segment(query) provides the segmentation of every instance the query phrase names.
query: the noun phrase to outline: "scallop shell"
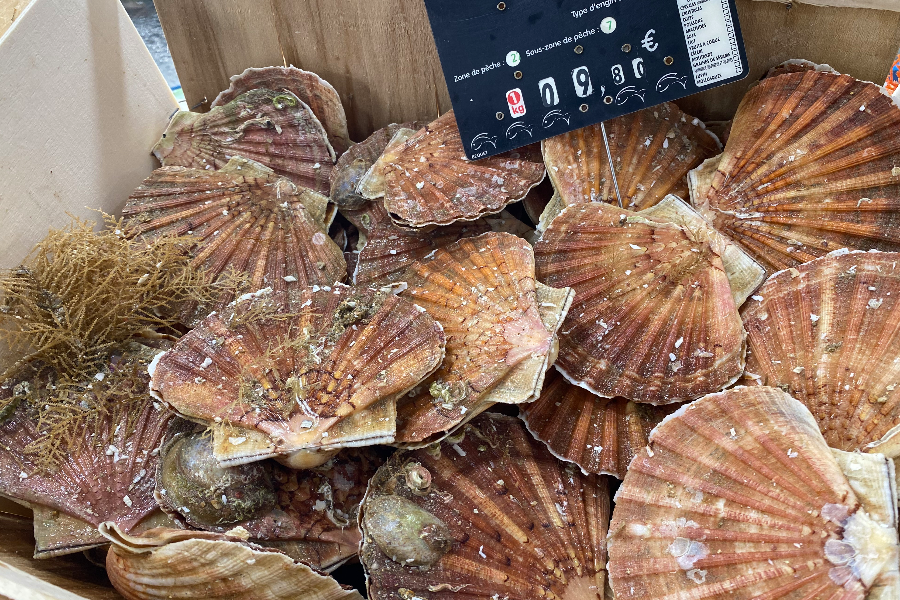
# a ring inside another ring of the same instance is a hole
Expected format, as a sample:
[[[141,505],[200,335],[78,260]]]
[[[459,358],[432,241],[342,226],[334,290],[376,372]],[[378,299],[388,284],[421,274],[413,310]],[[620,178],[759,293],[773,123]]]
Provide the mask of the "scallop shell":
[[[516,418],[487,413],[465,426],[463,435],[425,449],[395,454],[373,479],[361,510],[360,521],[364,537],[360,557],[366,569],[369,599],[374,600],[402,597],[436,600],[505,598],[511,600],[542,598],[603,599],[605,581],[605,538],[609,516],[608,482],[603,476],[585,476],[572,466],[557,461],[546,449],[533,441]]]
[[[99,533],[96,525],[43,505],[22,503],[33,510],[33,530],[35,541],[34,559],[50,558],[89,550],[108,544],[108,540]],[[161,526],[173,527],[177,524],[167,515],[157,508],[133,527],[130,532],[136,534]]]
[[[543,180],[545,172],[542,164],[530,161],[528,154],[515,158],[508,154],[472,162],[466,159],[453,111],[450,111],[402,143],[387,151],[372,168],[380,171],[384,181],[385,207],[398,224],[419,227],[436,224],[447,225],[460,220],[474,220],[483,215],[500,212],[504,207],[525,197],[531,189]],[[368,192],[362,194],[370,199],[380,198],[379,191],[372,193],[372,186],[367,186]]]
[[[819,64],[803,59],[790,59],[769,69],[761,79],[773,77],[785,74],[810,71],[818,71],[831,73],[835,75],[841,75],[828,64]]]
[[[163,166],[182,166],[203,169],[218,169],[224,167],[233,156],[241,156],[261,163],[300,186],[325,194],[329,194],[331,170],[336,159],[334,151],[320,122],[306,104],[291,92],[260,89],[242,94],[227,104],[212,109],[207,113],[179,112],[174,115],[161,139],[152,150]]]
[[[616,176],[623,206],[633,211],[651,207],[670,193],[686,199],[688,192],[685,177],[689,171],[721,150],[719,140],[707,130],[701,121],[682,112],[674,103],[665,103],[604,122],[610,151],[616,166]],[[548,173],[565,206],[585,202],[604,202],[618,204],[600,124],[596,124],[545,140],[542,144],[544,158]]]
[[[13,413],[0,422],[0,495],[36,507],[35,537],[44,541],[37,547],[37,554],[46,556],[73,553],[101,543],[86,532],[78,522],[95,528],[102,521],[114,519],[126,530],[130,530],[158,508],[153,497],[157,456],[154,452],[161,443],[170,415],[153,404],[149,396],[137,415],[111,415],[95,428],[85,429],[83,441],[71,447],[69,452],[55,471],[42,470],[30,457],[28,446],[41,437],[39,425],[30,413],[27,400],[23,399]],[[46,513],[43,509],[67,516],[52,533],[46,530],[52,525],[47,521],[39,521]],[[9,394],[24,384],[3,386],[2,393]],[[39,377],[25,381],[31,385],[43,380]]]
[[[100,532],[112,542],[106,565],[108,575],[115,588],[129,600],[160,600],[172,598],[192,598],[244,600],[363,600],[357,591],[344,588],[333,579],[289,558],[283,554],[250,544],[233,535],[170,529],[154,529],[140,536],[127,535],[111,522],[100,525]]]
[[[690,231],[678,225],[652,221],[640,215],[599,202],[569,206],[554,220],[535,247],[537,275],[546,285],[574,288],[576,296],[560,336],[560,352],[556,367],[572,382],[605,398],[620,396],[639,402],[666,404],[689,400],[730,385],[744,372],[745,336],[721,258],[707,241],[694,239]]]
[[[900,254],[838,251],[822,258],[776,274],[769,279],[743,312],[750,353],[747,368],[761,384],[780,388],[805,404],[816,419],[829,446],[847,451],[862,450],[870,443],[878,441],[900,423],[900,365],[900,272],[897,268]]]
[[[522,206],[528,218],[535,227],[540,223],[540,218],[547,206],[553,198],[556,193],[551,182],[546,180],[532,189],[522,202]]]
[[[677,407],[659,407],[631,402],[623,398],[607,399],[601,398],[584,389],[570,384],[558,371],[547,375],[542,392],[535,402],[520,407],[520,416],[536,439],[545,443],[551,452],[560,459],[577,464],[586,473],[607,474],[622,479],[631,460],[639,450],[646,446],[649,432]]]
[[[328,139],[338,155],[343,154],[352,144],[348,132],[346,115],[338,93],[331,84],[314,73],[291,67],[274,66],[263,68],[249,68],[239,75],[231,77],[229,88],[218,95],[209,107],[224,106],[246,92],[261,88],[277,91],[288,91],[308,105],[327,133]]]
[[[268,436],[268,447],[260,448],[249,442],[246,462],[303,450],[329,450],[344,446],[384,442],[384,427],[393,428],[394,423],[376,423],[334,443],[329,432],[340,421],[383,400],[404,394],[435,370],[443,358],[444,335],[439,324],[417,306],[394,295],[391,290],[353,288],[339,284],[332,288],[308,287],[286,312],[273,301],[270,291],[247,295],[223,313],[213,313],[158,360],[152,373],[151,388],[186,418],[206,423],[218,421]],[[229,457],[227,465],[241,462],[238,457]]]
[[[354,145],[346,152],[340,156],[331,174],[331,199],[340,209],[353,210],[363,208],[368,200],[358,193],[358,188],[363,179],[385,150],[399,130],[409,130],[416,131],[426,124],[414,121],[400,124],[391,124],[378,130],[362,142]]]
[[[900,109],[873,84],[826,72],[804,71],[764,79],[745,96],[737,112],[731,134],[706,197],[693,197],[692,202],[717,229],[740,245],[770,273],[798,265],[841,248],[900,251],[900,138],[895,134],[900,124]]]
[[[555,327],[549,329],[542,318],[534,275],[534,256],[527,242],[509,234],[490,232],[474,238],[467,238],[440,250],[410,267],[406,277],[408,288],[402,295],[423,308],[442,325],[447,337],[446,358],[436,373],[398,403],[398,420],[397,443],[422,443],[435,434],[447,431],[472,416],[469,412],[482,405],[498,384],[522,365],[524,370],[516,388],[493,396],[491,402],[518,403],[531,401],[542,380],[554,349]],[[569,290],[561,290],[566,298],[545,308],[557,315],[557,327],[568,306]]]
[[[326,213],[327,198],[313,191],[300,188],[259,163],[236,157],[220,170],[211,171],[181,167],[165,167],[156,170],[132,194],[123,212],[126,219],[127,234],[151,239],[165,235],[193,235],[199,240],[192,250],[194,265],[206,269],[214,279],[235,273],[246,274],[252,290],[271,287],[277,296],[285,298],[290,291],[313,285],[330,285],[345,278],[346,266],[341,249],[327,236]],[[217,307],[221,309],[234,298],[224,294]]]
[[[441,227],[410,230],[396,226],[390,218],[381,201],[372,201],[354,217],[354,221],[360,221],[360,227],[366,226],[365,239],[361,241],[357,266],[353,276],[354,284],[365,285],[391,283],[402,280],[409,266],[438,249],[443,248],[466,237],[476,236],[491,230],[490,225],[482,219],[472,222],[465,222]]]
[[[755,598],[837,598],[862,600],[882,570],[897,571],[898,557],[897,529],[878,520],[878,512],[869,513],[840,469],[809,411],[800,403],[777,389],[741,387],[711,395],[678,410],[651,433],[650,445],[634,459],[617,494],[609,538],[609,569],[611,586],[618,600],[730,597],[737,600]]]
[[[305,564],[321,570],[331,570],[357,554],[360,540],[355,518],[369,480],[383,461],[370,449],[346,449],[320,467],[299,471],[284,467],[271,460],[222,469],[202,479],[186,470],[207,463],[207,458],[214,460],[210,445],[208,457],[190,457],[186,463],[177,451],[179,441],[189,441],[199,433],[177,432],[170,436],[163,447],[157,481],[156,497],[162,508],[192,528],[223,533],[237,526],[244,527],[253,543],[286,545],[281,542],[295,541],[303,543],[290,548],[293,558],[302,558]],[[272,494],[270,502],[255,502],[254,493],[257,486]],[[210,489],[197,494],[195,484],[186,478],[206,482]],[[181,468],[172,468],[172,459],[182,461]],[[216,523],[208,518],[213,514],[224,515]],[[250,517],[242,520],[232,518],[238,513]],[[240,472],[249,468],[257,469],[259,473]],[[256,480],[261,474],[263,478],[258,485]]]
[[[708,243],[715,253],[721,257],[736,306],[740,307],[746,300],[765,280],[765,270],[737,245],[714,229],[702,216],[678,197],[671,194],[655,205],[640,212],[640,215],[652,220],[678,224],[687,230],[695,241]]]

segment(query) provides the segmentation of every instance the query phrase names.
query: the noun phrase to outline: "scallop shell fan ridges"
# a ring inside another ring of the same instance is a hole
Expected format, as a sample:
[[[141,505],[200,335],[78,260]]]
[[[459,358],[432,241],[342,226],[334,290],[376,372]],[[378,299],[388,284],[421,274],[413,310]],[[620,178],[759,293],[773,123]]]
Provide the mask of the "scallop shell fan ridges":
[[[621,398],[603,398],[570,383],[555,370],[547,375],[542,392],[537,401],[520,407],[520,416],[534,437],[546,444],[549,450],[560,459],[575,463],[586,473],[607,474],[622,479],[631,461],[638,451],[646,446],[649,433],[668,414],[676,409],[678,405],[661,407],[637,403]]]
[[[556,325],[550,330],[545,323],[539,306],[537,286],[534,277],[534,256],[527,242],[510,234],[490,232],[474,238],[467,238],[437,251],[432,256],[412,265],[406,275],[408,287],[403,296],[423,308],[441,324],[447,337],[446,358],[435,374],[398,403],[398,443],[423,443],[431,436],[448,430],[473,416],[472,411],[486,408],[483,404],[493,391],[521,367],[529,371],[524,383],[499,395],[493,402],[517,403],[530,401],[540,386],[552,352]],[[555,303],[553,310],[562,315],[568,307],[568,291],[565,298]]]
[[[107,573],[115,588],[128,600],[161,600],[173,598],[226,598],[230,600],[363,600],[357,591],[345,589],[332,578],[284,555],[246,542],[234,531],[232,535],[161,528],[149,531],[139,536],[126,535],[112,521],[100,525],[100,532],[112,542],[106,561]]]
[[[895,134],[900,126],[900,110],[877,86],[844,75],[808,70],[764,79],[745,96],[739,108],[725,150],[706,196],[691,200],[717,229],[739,244],[770,273],[797,265],[842,248],[900,251],[900,138]]]
[[[669,194],[688,198],[687,173],[720,151],[721,145],[699,120],[684,113],[673,103],[664,103],[659,105],[606,121],[607,136],[614,161],[622,205],[633,210],[641,210],[652,206]],[[618,204],[600,124],[596,124],[548,139],[541,143],[547,171],[565,206],[583,202],[604,202]]]
[[[740,387],[711,395],[679,409],[652,432],[649,445],[633,461],[617,494],[609,538],[609,572],[611,585],[617,599],[680,600],[691,598],[845,599],[864,600],[870,587],[879,584],[879,574],[891,576],[898,566],[897,523],[882,523],[876,514],[867,511],[823,439],[811,414],[801,403],[777,389],[764,387]],[[884,484],[891,484],[883,472]]]
[[[484,215],[500,212],[504,207],[525,197],[530,190],[544,179],[545,172],[543,164],[505,154],[472,162],[466,159],[453,111],[449,111],[401,144],[389,149],[372,168],[382,170],[385,187],[384,193],[385,207],[398,224],[416,227],[431,225],[447,225],[460,220],[473,220]]]
[[[354,217],[354,221],[367,223],[364,239],[361,237],[357,266],[353,276],[354,285],[367,285],[393,283],[403,280],[407,270],[413,263],[424,258],[438,249],[443,248],[464,238],[477,236],[490,230],[490,225],[483,219],[471,222],[461,222],[446,226],[411,230],[397,226],[390,218],[381,201],[376,200],[371,202]]]
[[[327,235],[326,212],[327,198],[312,191],[300,188],[261,164],[241,158],[233,158],[221,170],[213,171],[180,167],[165,167],[156,170],[131,195],[123,213],[126,218],[126,234],[151,239],[165,235],[194,235],[198,241],[192,251],[194,265],[204,268],[215,279],[232,274],[246,274],[252,290],[271,287],[277,296],[285,298],[289,289],[300,289],[313,285],[330,285],[346,278],[346,265],[342,252]],[[224,294],[217,306],[221,309],[232,299]]]
[[[438,368],[443,357],[444,335],[439,324],[417,306],[394,295],[393,291],[338,286],[307,288],[286,308],[273,301],[269,290],[245,296],[222,313],[213,313],[153,365],[151,388],[186,418],[206,423],[220,421],[267,437],[271,444],[254,455],[243,457],[248,461],[310,449],[323,449],[391,441],[394,423],[369,423],[375,433],[364,428],[340,437],[334,444],[328,432],[361,411],[382,405],[405,393]]]
[[[380,157],[398,131],[406,129],[418,130],[426,124],[412,121],[400,124],[393,123],[376,131],[362,142],[354,145],[339,157],[331,174],[331,200],[342,210],[356,210],[364,207],[368,200],[358,193],[358,188],[369,170]]]
[[[900,423],[900,307],[900,253],[836,251],[830,255],[773,275],[749,302],[742,315],[748,335],[748,373],[763,385],[781,388],[805,404],[815,417],[826,440],[831,447],[847,451],[862,450],[869,444],[878,441]]]
[[[291,92],[256,89],[241,95],[225,105],[214,108],[203,114],[184,111],[175,114],[162,138],[152,150],[163,166],[183,166],[201,169],[218,169],[224,167],[232,157],[239,156],[256,161],[274,170],[277,174],[287,177],[297,185],[328,195],[330,187],[330,175],[336,156],[323,127],[308,106]]]
[[[571,205],[555,218],[535,246],[537,276],[543,283],[556,287],[572,287],[576,296],[561,331],[559,356],[555,366],[572,382],[603,397],[620,397],[653,404],[668,404],[690,400],[723,389],[735,381],[744,371],[745,336],[722,259],[708,242],[694,239],[689,230],[674,224],[653,221],[632,212],[601,203]]]
[[[34,464],[29,457],[29,446],[43,435],[38,424],[29,413],[26,401],[21,401],[13,414],[0,423],[0,495],[37,507],[35,524],[38,554],[60,555],[85,550],[84,532],[74,529],[70,538],[55,531],[48,536],[36,530],[45,524],[36,520],[54,510],[96,528],[104,520],[115,520],[124,530],[129,531],[158,508],[153,494],[157,456],[154,452],[161,444],[170,415],[147,395],[146,401],[133,417],[126,419],[121,414],[101,420],[95,428],[85,429],[84,438],[74,445],[56,469],[48,472]],[[90,535],[88,547],[97,545],[97,541]],[[43,540],[52,540],[52,547],[45,546]],[[64,521],[59,520],[54,523],[61,528]]]
[[[510,600],[532,600],[536,598],[600,600],[604,597],[606,552],[605,540],[609,516],[608,480],[603,476],[583,475],[572,465],[563,464],[530,437],[517,419],[486,412],[465,426],[459,436],[417,451],[398,451],[374,476],[361,509],[360,521],[363,533],[361,559],[366,569],[369,598],[375,600],[415,597],[438,600],[506,598]]]
[[[261,88],[277,91],[288,90],[308,105],[327,133],[329,141],[338,155],[342,154],[352,145],[347,128],[346,114],[337,91],[326,81],[316,74],[293,67],[274,66],[262,68],[248,68],[241,74],[231,77],[229,88],[218,95],[210,105],[210,108],[226,105],[244,93]]]

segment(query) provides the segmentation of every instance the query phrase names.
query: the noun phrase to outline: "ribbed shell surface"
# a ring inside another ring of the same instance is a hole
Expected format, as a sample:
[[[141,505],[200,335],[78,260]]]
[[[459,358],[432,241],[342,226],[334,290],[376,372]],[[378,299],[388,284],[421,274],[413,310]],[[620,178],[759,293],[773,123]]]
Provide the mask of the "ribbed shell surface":
[[[307,287],[288,310],[272,300],[269,291],[249,295],[222,313],[213,313],[158,360],[152,375],[151,388],[185,417],[207,423],[220,421],[267,435],[273,445],[268,455],[288,453],[295,450],[332,447],[327,431],[351,415],[407,392],[438,367],[443,357],[444,335],[439,324],[421,309],[391,292],[337,285],[333,288]],[[344,437],[339,446],[352,445],[353,439]],[[357,443],[369,435],[363,430]]]
[[[708,396],[680,409],[652,432],[649,447],[638,454],[619,489],[609,537],[610,581],[617,600],[644,599],[663,600],[712,598],[757,599],[863,599],[866,591],[848,566],[831,561],[843,546],[844,526],[861,505],[818,429],[815,421],[802,404],[777,389],[740,387]]]
[[[650,431],[678,406],[658,407],[633,402],[622,398],[602,398],[580,387],[571,384],[554,369],[548,374],[539,398],[534,402],[520,407],[520,415],[531,433],[546,445],[555,456],[578,465],[584,472],[610,475],[622,479],[631,461],[638,451],[646,446]]]
[[[153,152],[164,166],[182,166],[203,169],[220,169],[235,155],[259,162],[298,185],[328,195],[330,174],[336,158],[334,151],[321,124],[307,105],[291,92],[257,89],[241,95],[230,102],[202,114],[183,111],[175,114],[161,140],[153,147]]]
[[[408,287],[402,296],[425,309],[441,325],[447,337],[446,356],[440,368],[426,381],[398,403],[398,421],[397,442],[421,442],[433,434],[446,431],[467,418],[466,413],[478,405],[483,397],[518,365],[533,355],[547,356],[551,351],[553,336],[543,323],[538,307],[534,269],[534,257],[528,242],[509,234],[491,232],[480,236],[461,240],[412,265],[406,275]],[[529,387],[520,401],[526,401],[533,391]]]
[[[900,360],[900,253],[839,252],[773,275],[749,302],[742,315],[748,334],[748,373],[762,385],[778,387],[804,403],[816,419],[829,446],[846,451],[863,450],[868,444],[879,440],[900,422]]]
[[[545,172],[543,163],[528,161],[529,156],[514,157],[510,153],[472,162],[466,158],[453,111],[449,111],[401,144],[385,153],[381,160],[385,185],[385,207],[398,224],[417,227],[432,225],[447,225],[460,220],[474,220],[481,216],[500,212],[504,207],[525,197],[532,188],[543,180]]]
[[[291,559],[283,554],[245,543],[237,538],[214,533],[166,529],[154,529],[140,536],[125,536],[112,522],[101,525],[101,531],[113,542],[106,560],[107,573],[114,587],[128,600],[159,600],[175,598],[195,598],[231,600],[363,600],[357,591],[342,588],[335,580]]]
[[[686,176],[689,171],[720,151],[720,144],[699,120],[684,113],[674,103],[663,104],[605,121],[605,125],[623,207],[638,211],[652,206],[671,193],[687,200],[688,194]],[[544,140],[542,147],[547,171],[565,205],[586,202],[618,203],[600,123]]]
[[[262,68],[248,68],[243,73],[231,77],[229,88],[220,93],[210,104],[210,108],[226,105],[242,94],[260,88],[276,91],[290,91],[308,106],[320,122],[327,133],[329,141],[338,155],[343,153],[352,145],[347,128],[347,118],[338,93],[329,83],[314,73],[291,67],[274,66]]]
[[[417,229],[410,229],[397,226],[391,219],[380,200],[375,200],[370,202],[353,217],[355,222],[360,222],[360,227],[366,226],[365,235],[361,242],[356,269],[353,276],[354,283],[358,285],[367,285],[392,283],[403,280],[407,270],[412,264],[437,250],[467,237],[473,237],[491,230],[490,225],[483,219],[471,222],[462,222],[451,225]]]
[[[383,153],[396,133],[403,129],[419,130],[426,123],[416,122],[406,122],[399,124],[393,123],[376,131],[362,142],[355,144],[339,157],[331,174],[331,199],[339,209],[355,210],[363,207],[369,201],[358,193],[358,187],[369,170]]]
[[[576,297],[561,329],[559,357],[555,366],[572,382],[608,399],[619,396],[639,402],[666,404],[687,401],[731,385],[744,371],[745,336],[722,261],[708,242],[696,241],[679,225],[652,221],[634,213],[599,202],[571,205],[555,218],[535,246],[536,272],[541,282],[554,287],[572,287]]]
[[[151,239],[165,235],[194,235],[198,241],[192,252],[194,265],[206,269],[214,279],[231,274],[245,274],[253,291],[270,286],[279,297],[286,297],[290,289],[297,290],[313,285],[330,285],[346,278],[346,264],[341,250],[327,235],[327,228],[324,223],[326,198],[310,190],[303,189],[256,162],[234,157],[225,167],[217,171],[179,167],[165,167],[156,170],[131,195],[123,211],[126,221],[126,234]],[[234,298],[223,294],[216,308],[221,309]]]
[[[516,600],[547,598],[574,600],[600,600],[604,598],[606,551],[605,541],[609,515],[608,481],[604,476],[583,475],[573,466],[560,462],[530,437],[519,420],[486,412],[464,427],[462,436],[419,450],[398,452],[376,473],[361,509],[360,521],[364,538],[360,556],[368,576],[368,591],[370,600],[392,600],[415,597],[442,600],[506,598]],[[410,566],[392,559],[402,548],[383,547],[383,528],[391,526],[391,519],[380,519],[377,513],[386,498],[412,504],[416,513],[439,520],[446,528],[442,531],[446,552],[430,566]],[[423,489],[415,484],[427,472],[430,485]]]
[[[876,85],[833,73],[807,70],[764,79],[745,96],[738,110],[725,150],[706,196],[691,200],[719,230],[740,245],[771,273],[800,264],[842,248],[900,251],[900,138],[895,134],[900,124],[900,110]]]
[[[38,423],[29,413],[24,400],[10,418],[0,423],[0,494],[73,517],[95,528],[103,521],[114,520],[128,531],[158,508],[153,493],[158,455],[154,452],[162,442],[170,415],[147,395],[144,407],[128,421],[116,422],[111,418],[102,421],[97,428],[84,431],[84,437],[69,453],[55,471],[49,472],[39,468],[29,458],[29,445],[43,436]],[[85,545],[96,545],[95,539],[85,544],[85,532],[68,520],[59,524],[72,527],[71,538],[53,534],[52,546],[38,549],[56,555],[82,551]],[[36,529],[54,523],[35,523]],[[36,537],[44,539],[48,536],[39,533]]]

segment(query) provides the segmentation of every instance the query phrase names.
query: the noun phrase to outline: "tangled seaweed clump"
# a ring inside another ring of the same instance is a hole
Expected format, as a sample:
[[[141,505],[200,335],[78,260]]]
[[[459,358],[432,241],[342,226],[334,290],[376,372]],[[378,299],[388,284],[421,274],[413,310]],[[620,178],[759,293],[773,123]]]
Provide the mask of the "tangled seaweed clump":
[[[50,470],[80,438],[77,432],[111,416],[127,424],[129,414],[140,410],[150,399],[146,386],[146,368],[154,353],[137,342],[177,337],[181,310],[187,304],[209,304],[219,291],[201,271],[192,268],[184,249],[191,240],[181,237],[163,237],[150,243],[125,239],[119,222],[104,214],[105,228],[94,232],[95,223],[76,218],[64,229],[52,230],[35,248],[23,264],[0,274],[0,338],[14,355],[22,357],[0,375],[2,386],[13,391],[0,398],[0,419],[8,418],[23,400],[27,402],[42,435],[27,448],[30,458]]]

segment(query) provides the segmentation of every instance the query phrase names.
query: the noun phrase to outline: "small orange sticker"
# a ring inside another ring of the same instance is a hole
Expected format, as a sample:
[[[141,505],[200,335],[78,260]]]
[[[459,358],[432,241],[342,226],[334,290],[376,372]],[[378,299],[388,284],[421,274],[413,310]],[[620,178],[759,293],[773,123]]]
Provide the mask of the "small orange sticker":
[[[895,92],[900,84],[900,52],[898,55],[892,66],[884,86],[891,92]]]

